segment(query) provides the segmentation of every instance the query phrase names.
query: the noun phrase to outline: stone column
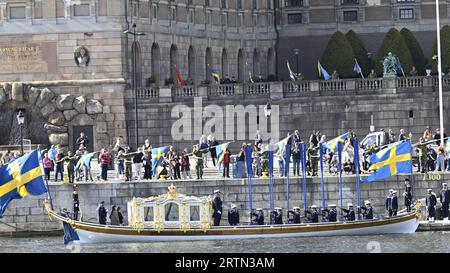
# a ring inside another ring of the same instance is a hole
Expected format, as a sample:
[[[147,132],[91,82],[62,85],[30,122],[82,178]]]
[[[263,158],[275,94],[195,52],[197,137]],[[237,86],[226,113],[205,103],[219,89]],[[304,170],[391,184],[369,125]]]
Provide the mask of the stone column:
[[[6,21],[7,21],[6,4],[6,2],[4,1],[2,2],[0,2],[0,25],[4,24],[2,23]]]

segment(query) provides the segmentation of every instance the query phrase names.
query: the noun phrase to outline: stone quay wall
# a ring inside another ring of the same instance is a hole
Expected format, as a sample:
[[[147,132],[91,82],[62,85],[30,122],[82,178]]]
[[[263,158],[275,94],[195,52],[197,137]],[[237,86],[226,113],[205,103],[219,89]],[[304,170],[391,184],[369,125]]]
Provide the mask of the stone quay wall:
[[[242,222],[248,221],[245,212],[248,207],[248,188],[246,179],[235,179],[231,180],[219,180],[199,181],[195,180],[107,183],[84,183],[78,184],[78,192],[84,221],[96,221],[96,209],[99,202],[104,201],[109,211],[112,205],[121,206],[126,220],[127,218],[127,202],[134,197],[145,197],[159,195],[167,192],[167,187],[173,182],[179,193],[197,196],[203,196],[211,194],[215,189],[220,189],[223,194],[224,210],[227,211],[233,202],[240,209]],[[0,234],[8,234],[25,233],[29,231],[40,232],[48,232],[62,229],[62,225],[49,219],[44,210],[43,205],[45,195],[37,197],[30,196],[20,200],[13,200],[0,221]],[[372,201],[376,214],[385,214],[384,205],[385,197],[391,187],[399,192],[399,208],[403,210],[403,198],[404,178],[410,176],[396,176],[388,180],[370,183],[361,183],[361,203],[368,199]],[[418,174],[414,175],[414,198],[424,198],[427,188],[432,188],[437,192],[440,188],[442,183],[450,178],[448,174],[436,174]],[[55,211],[59,211],[65,208],[72,210],[72,185],[49,185]],[[268,179],[252,179],[253,208],[262,207],[267,212],[269,208],[269,194]],[[326,177],[324,182],[326,205],[333,203],[339,206],[339,185],[337,177]],[[321,206],[321,186],[320,179],[307,177],[307,204]],[[301,178],[290,177],[290,206],[299,206],[303,209],[303,195]],[[349,201],[356,205],[356,181],[354,176],[343,176],[343,201],[344,207]],[[278,178],[274,182],[274,195],[275,205],[286,209],[286,180]],[[226,219],[222,219],[222,224],[227,224]]]

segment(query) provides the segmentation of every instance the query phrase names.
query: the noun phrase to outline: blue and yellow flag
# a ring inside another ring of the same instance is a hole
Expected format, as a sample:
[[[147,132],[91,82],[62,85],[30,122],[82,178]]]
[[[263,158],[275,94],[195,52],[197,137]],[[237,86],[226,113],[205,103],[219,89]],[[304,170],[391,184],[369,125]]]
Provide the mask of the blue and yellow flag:
[[[226,150],[231,142],[226,142],[228,143],[225,143],[215,146],[217,158],[217,164],[220,164],[223,160],[225,153]]]
[[[212,68],[210,68],[210,72],[212,77],[213,77],[215,81],[219,83],[220,81],[220,76],[218,71]]]
[[[4,166],[0,167],[0,218],[2,217],[9,203],[14,199],[20,199],[30,194],[33,195],[40,195],[47,192],[42,175],[42,171],[39,162],[38,154],[37,150],[35,150],[25,155]]]
[[[330,76],[328,72],[321,66],[320,61],[318,61],[318,70],[319,78],[323,77],[325,80],[329,80],[330,78]]]
[[[161,147],[152,149],[152,171],[155,175],[157,167],[161,164],[165,156],[169,150],[169,146],[163,146],[165,147]]]
[[[373,170],[376,172],[371,175],[363,179],[363,182],[371,182],[384,179],[397,174],[410,174],[412,171],[412,160],[411,153],[412,149],[411,142],[408,140],[405,141],[397,142],[389,145],[387,148],[383,149],[377,153],[370,156],[368,161],[372,164],[369,170]]]
[[[288,144],[289,140],[292,137],[290,136],[287,137],[280,141],[276,143],[277,146],[279,150],[283,149],[286,144]]]
[[[324,145],[326,149],[334,153],[336,153],[338,150],[338,143],[340,143],[344,144],[345,141],[348,136],[349,132],[346,132],[346,133],[331,140],[325,143],[325,145]]]
[[[86,166],[86,168],[90,169],[90,162],[92,158],[97,152],[93,152],[91,153],[85,154],[81,156],[81,157],[78,161],[75,167],[75,171],[78,171],[82,166]]]

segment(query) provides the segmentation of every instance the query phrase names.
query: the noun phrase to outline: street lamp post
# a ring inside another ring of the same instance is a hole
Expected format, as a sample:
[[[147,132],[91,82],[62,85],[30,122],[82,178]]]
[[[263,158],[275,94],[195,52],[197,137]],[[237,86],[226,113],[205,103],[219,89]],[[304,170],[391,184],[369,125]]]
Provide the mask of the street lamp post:
[[[18,110],[17,119],[20,131],[20,137],[21,155],[25,154],[24,153],[23,144],[23,134],[22,129],[23,131],[23,125],[25,120],[25,116],[22,110]]]
[[[134,35],[133,36],[133,44],[134,48],[133,57],[133,90],[134,96],[135,118],[135,134],[136,150],[138,147],[139,143],[138,138],[139,140],[138,118],[137,99],[137,70],[136,72],[137,66],[137,53],[136,36],[144,36],[145,34],[146,33],[136,32],[136,23],[133,23],[132,27],[133,29],[131,32],[130,28],[122,33]]]
[[[439,6],[439,2],[440,1],[436,0],[435,4],[436,6],[436,11],[437,43],[437,57],[438,77],[439,99],[439,110],[440,132],[440,145],[444,145],[444,141],[443,114],[443,110],[442,77],[442,73],[441,52],[440,27]]]
[[[298,76],[299,73],[299,58],[300,50],[297,48],[294,49],[294,53],[296,56],[296,70]]]

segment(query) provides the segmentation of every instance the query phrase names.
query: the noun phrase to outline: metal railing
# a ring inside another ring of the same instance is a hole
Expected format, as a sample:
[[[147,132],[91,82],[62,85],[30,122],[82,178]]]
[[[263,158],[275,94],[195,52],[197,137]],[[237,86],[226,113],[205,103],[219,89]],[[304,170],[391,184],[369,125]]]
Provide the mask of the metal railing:
[[[347,90],[347,81],[345,80],[330,80],[326,81],[320,81],[319,84],[319,91],[343,91]]]
[[[343,5],[357,5],[361,2],[358,0],[340,0],[340,4]]]
[[[284,94],[288,95],[286,96],[293,95],[298,95],[298,93],[305,93],[310,91],[310,85],[309,81],[299,81],[295,82],[284,82],[283,84],[283,88]]]
[[[382,86],[383,81],[382,78],[376,78],[374,79],[358,79],[356,82],[356,89],[359,90],[374,90],[381,89],[383,85]]]

